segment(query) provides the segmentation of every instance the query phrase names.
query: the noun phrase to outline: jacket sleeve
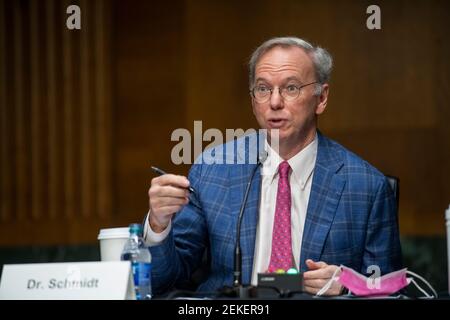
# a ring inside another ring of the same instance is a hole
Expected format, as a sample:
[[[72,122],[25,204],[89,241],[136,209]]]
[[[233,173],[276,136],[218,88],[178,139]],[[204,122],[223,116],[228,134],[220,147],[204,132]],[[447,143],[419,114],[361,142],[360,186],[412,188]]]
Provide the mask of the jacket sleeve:
[[[195,163],[191,168],[188,178],[191,184],[197,191],[196,195],[191,194],[189,203],[181,210],[176,214],[172,221],[172,228],[167,238],[159,245],[150,247],[152,258],[152,288],[154,294],[160,294],[169,290],[179,283],[188,280],[193,272],[200,263],[207,241],[207,230],[203,212],[201,207],[199,183],[201,176],[201,165]]]
[[[368,274],[368,266],[379,266],[382,275],[402,268],[401,248],[400,244],[398,220],[397,215],[397,207],[394,195],[386,179],[380,179],[377,186],[377,190],[368,219],[367,231],[361,274]]]

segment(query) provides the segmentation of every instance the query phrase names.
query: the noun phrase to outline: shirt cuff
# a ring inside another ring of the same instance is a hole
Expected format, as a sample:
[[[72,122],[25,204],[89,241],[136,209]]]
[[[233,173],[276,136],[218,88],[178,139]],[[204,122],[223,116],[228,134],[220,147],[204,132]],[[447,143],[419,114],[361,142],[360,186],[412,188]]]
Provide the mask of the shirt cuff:
[[[171,228],[171,221],[169,221],[169,225],[167,226],[165,230],[160,233],[157,233],[152,230],[149,224],[149,214],[147,214],[147,216],[145,220],[144,235],[144,241],[146,245],[150,247],[159,245],[166,239],[170,232]]]

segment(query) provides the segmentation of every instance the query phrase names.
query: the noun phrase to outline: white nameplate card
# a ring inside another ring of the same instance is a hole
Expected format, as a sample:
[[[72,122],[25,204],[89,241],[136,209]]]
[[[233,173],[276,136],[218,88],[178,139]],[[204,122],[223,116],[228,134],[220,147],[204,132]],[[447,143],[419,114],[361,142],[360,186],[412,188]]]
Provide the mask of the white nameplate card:
[[[62,263],[16,264],[4,265],[0,285],[0,300],[10,299],[33,300],[114,300],[135,299],[134,286],[132,275],[130,262],[126,261],[112,262],[96,262]]]

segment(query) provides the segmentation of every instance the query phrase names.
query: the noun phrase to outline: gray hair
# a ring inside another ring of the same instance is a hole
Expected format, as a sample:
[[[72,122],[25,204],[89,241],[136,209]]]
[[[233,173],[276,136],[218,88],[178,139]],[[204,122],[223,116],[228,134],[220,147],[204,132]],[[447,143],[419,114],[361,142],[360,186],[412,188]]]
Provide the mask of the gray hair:
[[[271,49],[278,46],[283,47],[298,47],[302,49],[311,57],[315,71],[316,80],[318,83],[316,86],[315,95],[320,95],[322,91],[322,87],[321,85],[329,82],[332,66],[332,58],[328,51],[320,47],[315,47],[305,40],[295,37],[277,37],[268,40],[258,47],[253,53],[249,61],[249,85],[251,89],[254,84],[256,65],[262,56]]]

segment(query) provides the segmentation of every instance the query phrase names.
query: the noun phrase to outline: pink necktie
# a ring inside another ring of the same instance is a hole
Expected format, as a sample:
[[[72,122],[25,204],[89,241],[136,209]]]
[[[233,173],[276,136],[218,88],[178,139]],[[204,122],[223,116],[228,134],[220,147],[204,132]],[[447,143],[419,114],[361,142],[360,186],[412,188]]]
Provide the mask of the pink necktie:
[[[292,267],[291,227],[291,191],[289,181],[289,173],[290,167],[288,161],[283,161],[279,166],[279,177],[275,212],[273,232],[271,256],[268,272],[274,272],[279,269],[287,270]]]

